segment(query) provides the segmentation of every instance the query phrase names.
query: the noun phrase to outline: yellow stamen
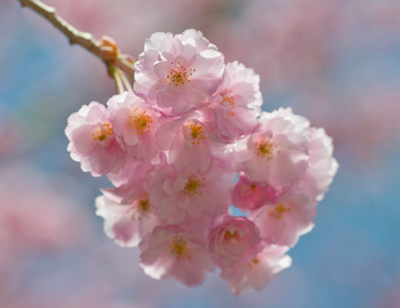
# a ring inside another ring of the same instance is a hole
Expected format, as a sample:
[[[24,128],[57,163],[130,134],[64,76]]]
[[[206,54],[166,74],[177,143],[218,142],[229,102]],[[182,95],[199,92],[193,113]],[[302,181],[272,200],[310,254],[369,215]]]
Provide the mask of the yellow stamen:
[[[132,207],[132,208],[136,209],[136,210],[130,219],[135,220],[136,218],[140,221],[142,217],[150,218],[151,209],[150,205],[149,200],[150,197],[148,193],[145,192],[138,198],[133,202]]]
[[[253,259],[252,259],[250,263],[248,265],[249,268],[251,268],[255,265],[258,265],[259,263],[259,259],[257,258]]]
[[[232,111],[235,107],[235,103],[234,99],[232,95],[230,97],[229,95],[233,91],[225,89],[224,91],[219,94],[223,97],[223,99],[220,103],[221,106],[225,106],[229,109],[227,113],[228,116],[233,116],[236,114]],[[227,107],[225,103],[226,102],[228,103]]]
[[[96,127],[96,129],[93,133],[92,135],[95,140],[97,139],[97,140],[101,141],[107,138],[107,136],[112,136],[113,134],[113,128],[111,124],[109,123],[103,123],[103,128],[99,127]]]
[[[176,260],[186,259],[190,259],[191,258],[189,254],[190,252],[190,244],[186,241],[180,237],[176,237],[171,240],[169,244],[170,254],[176,258]]]
[[[149,195],[148,193],[144,193],[146,194],[140,199],[139,200],[139,209],[143,212],[150,212]]]
[[[285,213],[291,210],[291,208],[289,207],[284,207],[286,206],[282,203],[280,203],[276,205],[274,209],[269,211],[269,216],[276,217],[274,218],[278,219],[278,220],[282,218]]]
[[[185,67],[181,66],[179,66],[179,61],[176,66],[170,70],[170,72],[167,76],[168,81],[169,85],[174,84],[176,87],[180,84],[184,85],[186,81],[189,82],[191,81],[190,77],[192,74],[193,69],[189,69],[188,72]],[[170,63],[173,65],[173,62]]]
[[[207,139],[207,137],[204,137],[204,131],[202,125],[197,123],[197,124],[192,121],[191,121],[184,123],[184,126],[188,128],[192,131],[190,135],[191,135],[192,139],[193,139],[192,144],[196,144],[194,143],[200,144],[200,141],[203,139]]]
[[[227,230],[226,232],[225,230],[224,238],[226,239],[233,240],[231,239],[237,240],[239,239],[239,235],[237,230],[235,230],[232,234],[231,232]]]
[[[134,125],[134,126],[142,135],[144,131],[145,132],[149,133],[150,131],[150,126],[153,121],[151,116],[147,114],[145,110],[142,110],[137,108],[131,112],[129,124],[130,125]]]
[[[185,193],[191,196],[197,194],[201,195],[202,193],[201,188],[205,187],[204,186],[202,183],[203,180],[204,182],[204,178],[200,179],[196,175],[192,175],[188,177],[188,181],[185,184],[185,188],[184,186],[185,192]]]
[[[275,143],[269,142],[269,139],[260,139],[259,141],[255,142],[255,148],[254,152],[257,156],[261,156],[263,159],[266,155],[267,161],[272,160],[274,152],[275,153],[280,153],[280,151],[277,151],[277,147]]]

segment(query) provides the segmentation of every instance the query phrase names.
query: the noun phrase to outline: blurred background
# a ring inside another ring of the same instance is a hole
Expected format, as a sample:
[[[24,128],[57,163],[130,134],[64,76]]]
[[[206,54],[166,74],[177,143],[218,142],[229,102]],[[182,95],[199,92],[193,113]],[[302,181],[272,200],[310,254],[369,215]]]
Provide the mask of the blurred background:
[[[198,29],[225,54],[227,62],[237,60],[254,69],[260,75],[265,111],[291,106],[295,113],[309,118],[313,126],[323,127],[334,140],[336,158],[340,165],[339,171],[319,209],[314,230],[301,238],[296,247],[289,252],[294,264],[263,290],[236,298],[228,292],[227,284],[215,273],[208,276],[202,287],[190,288],[177,282],[157,281],[145,276],[138,264],[139,249],[118,248],[102,231],[103,220],[95,215],[94,200],[100,188],[110,186],[106,179],[92,177],[71,160],[66,150],[68,142],[64,132],[68,116],[93,100],[105,103],[116,90],[102,62],[79,46],[69,46],[66,38],[32,10],[22,8],[16,0],[0,0],[0,308],[56,308],[251,307],[325,307],[399,308],[400,303],[400,4],[398,0],[61,0],[45,0],[47,4],[56,7],[60,15],[80,30],[90,32],[97,38],[107,34],[117,41],[122,51],[136,57],[142,52],[145,38],[157,31],[180,33],[189,28]]]

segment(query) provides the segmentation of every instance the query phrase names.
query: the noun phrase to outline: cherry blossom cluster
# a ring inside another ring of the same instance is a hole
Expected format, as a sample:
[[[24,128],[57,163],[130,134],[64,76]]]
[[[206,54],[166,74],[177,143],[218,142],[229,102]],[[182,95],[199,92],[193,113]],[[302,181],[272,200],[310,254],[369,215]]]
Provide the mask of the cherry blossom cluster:
[[[321,128],[312,128],[306,118],[293,114],[290,108],[261,113],[262,97],[259,87],[259,76],[252,70],[237,62],[225,64],[223,54],[198,31],[192,29],[175,36],[170,33],[154,33],[145,43],[144,51],[135,64],[134,92],[115,95],[104,105],[92,101],[70,116],[65,132],[70,142],[68,146],[72,159],[81,163],[81,169],[95,176],[106,175],[115,187],[102,189],[102,195],[96,199],[97,215],[104,217],[104,232],[119,245],[127,247],[139,246],[141,253],[141,266],[146,274],[156,279],[174,279],[190,286],[202,285],[207,273],[220,268],[220,276],[227,281],[230,291],[237,295],[252,290],[260,290],[279,272],[291,265],[291,258],[285,253],[298,242],[299,237],[312,229],[318,201],[322,199],[338,168],[338,164],[332,156],[333,150],[332,141]],[[241,210],[244,216],[232,216],[230,209],[231,205]]]

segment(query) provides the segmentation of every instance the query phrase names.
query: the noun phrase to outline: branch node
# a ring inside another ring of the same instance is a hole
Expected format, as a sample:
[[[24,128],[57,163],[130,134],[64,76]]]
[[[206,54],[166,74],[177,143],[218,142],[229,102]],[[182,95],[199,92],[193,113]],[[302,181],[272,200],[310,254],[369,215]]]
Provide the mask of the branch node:
[[[93,35],[87,32],[81,32],[67,22],[58,15],[56,9],[45,4],[38,0],[17,0],[21,3],[22,7],[28,6],[50,22],[58,29],[68,37],[70,45],[78,44],[100,58],[109,67],[112,65],[119,68],[131,77],[134,75],[134,67],[133,65],[134,61],[132,57],[121,54],[116,42],[111,38],[104,35],[100,41],[97,41],[93,36]]]

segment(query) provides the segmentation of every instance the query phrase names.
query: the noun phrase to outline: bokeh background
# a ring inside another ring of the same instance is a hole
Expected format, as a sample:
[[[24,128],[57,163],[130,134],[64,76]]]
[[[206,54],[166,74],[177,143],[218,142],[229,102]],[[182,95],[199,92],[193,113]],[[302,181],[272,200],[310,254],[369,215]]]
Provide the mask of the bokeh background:
[[[295,113],[308,117],[313,126],[323,127],[334,140],[335,155],[340,165],[339,171],[319,209],[314,230],[301,238],[296,247],[289,252],[294,264],[263,290],[236,298],[229,293],[225,282],[215,273],[209,276],[201,287],[189,288],[177,282],[153,280],[144,275],[138,264],[139,249],[119,248],[103,234],[101,218],[95,216],[94,201],[101,187],[110,186],[106,179],[94,178],[80,170],[79,164],[72,161],[66,150],[68,141],[63,132],[69,115],[93,100],[105,103],[114,92],[114,85],[101,61],[78,46],[69,46],[66,38],[41,17],[29,9],[22,9],[17,0],[0,0],[0,308],[62,308],[245,307],[327,307],[399,308],[400,302],[400,2],[396,0],[75,0],[46,0],[48,4],[56,7],[60,15],[81,30],[91,32],[97,39],[106,34],[116,39],[122,51],[136,57],[142,51],[145,38],[157,31],[180,33],[188,28],[198,29],[226,55],[226,61],[238,60],[260,74],[265,111],[291,106]]]

